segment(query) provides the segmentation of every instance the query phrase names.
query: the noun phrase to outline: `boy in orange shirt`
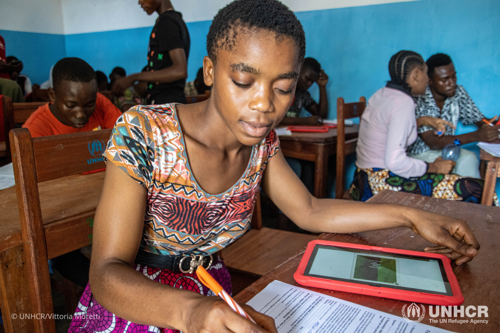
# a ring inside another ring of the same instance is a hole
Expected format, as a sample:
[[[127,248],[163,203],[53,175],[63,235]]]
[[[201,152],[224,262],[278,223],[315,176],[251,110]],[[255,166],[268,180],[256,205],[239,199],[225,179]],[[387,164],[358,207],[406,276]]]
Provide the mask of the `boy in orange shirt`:
[[[36,137],[65,134],[113,128],[116,121],[121,115],[119,109],[115,107],[111,101],[97,92],[97,84],[95,72],[90,65],[80,58],[64,58],[56,63],[53,70],[53,89],[49,88],[50,103],[40,107],[32,114],[23,126],[29,129],[32,137]]]

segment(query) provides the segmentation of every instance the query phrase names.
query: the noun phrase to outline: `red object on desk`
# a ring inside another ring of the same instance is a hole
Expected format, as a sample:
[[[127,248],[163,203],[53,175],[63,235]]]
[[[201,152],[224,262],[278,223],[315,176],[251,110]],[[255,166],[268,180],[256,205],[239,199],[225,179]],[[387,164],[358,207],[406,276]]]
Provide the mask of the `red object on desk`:
[[[293,132],[298,132],[317,133],[322,133],[327,132],[329,131],[329,127],[325,126],[288,126],[287,129]]]
[[[98,169],[86,172],[81,173],[81,175],[86,175],[95,173],[102,172],[106,170],[106,168],[101,168],[103,169]]]

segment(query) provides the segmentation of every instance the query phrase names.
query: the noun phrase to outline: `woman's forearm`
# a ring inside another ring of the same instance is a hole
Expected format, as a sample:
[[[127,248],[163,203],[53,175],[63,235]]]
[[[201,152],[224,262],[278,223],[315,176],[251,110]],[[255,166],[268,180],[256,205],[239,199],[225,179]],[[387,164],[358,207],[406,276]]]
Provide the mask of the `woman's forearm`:
[[[400,206],[383,204],[369,204],[351,201],[330,199],[318,199],[314,198],[312,204],[312,211],[304,221],[297,221],[298,226],[306,230],[313,232],[344,233],[350,233],[398,227],[411,227],[416,210],[409,208],[404,208]]]
[[[183,330],[188,317],[187,313],[199,299],[203,295],[175,288],[153,281],[126,263],[120,262],[111,262],[96,267],[92,266],[90,273],[90,284],[92,288],[92,292],[99,303],[109,311],[124,319],[135,323],[153,326]]]

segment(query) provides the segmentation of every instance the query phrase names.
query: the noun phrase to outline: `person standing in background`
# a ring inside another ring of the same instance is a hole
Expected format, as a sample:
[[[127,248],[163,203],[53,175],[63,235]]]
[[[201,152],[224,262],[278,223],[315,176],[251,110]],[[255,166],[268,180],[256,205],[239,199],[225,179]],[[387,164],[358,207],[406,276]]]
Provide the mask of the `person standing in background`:
[[[159,15],[153,28],[150,38],[147,58],[148,64],[148,71],[134,74],[116,80],[112,88],[113,93],[120,97],[126,89],[131,86],[137,81],[147,81],[147,104],[163,104],[176,102],[181,103],[186,103],[184,91],[187,75],[187,61],[189,56],[190,46],[190,36],[186,25],[182,18],[182,14],[174,10],[170,0],[139,0],[139,4],[149,16],[156,11]]]

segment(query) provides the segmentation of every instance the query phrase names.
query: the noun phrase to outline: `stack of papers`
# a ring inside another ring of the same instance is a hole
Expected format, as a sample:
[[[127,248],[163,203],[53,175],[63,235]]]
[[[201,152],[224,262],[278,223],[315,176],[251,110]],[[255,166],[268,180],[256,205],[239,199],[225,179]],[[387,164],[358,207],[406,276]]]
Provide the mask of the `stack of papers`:
[[[15,181],[12,162],[2,167],[0,167],[0,190],[2,190],[11,187],[15,185]]]
[[[449,331],[412,321],[353,303],[278,281],[274,281],[247,303],[256,310],[273,318],[279,333],[296,333],[300,332],[317,333],[330,333],[334,332],[353,333],[367,332],[388,333],[401,332],[424,333],[443,333]]]
[[[484,150],[490,154],[496,157],[500,157],[500,144],[495,144],[483,142],[479,142],[478,144],[477,142],[478,147]]]

